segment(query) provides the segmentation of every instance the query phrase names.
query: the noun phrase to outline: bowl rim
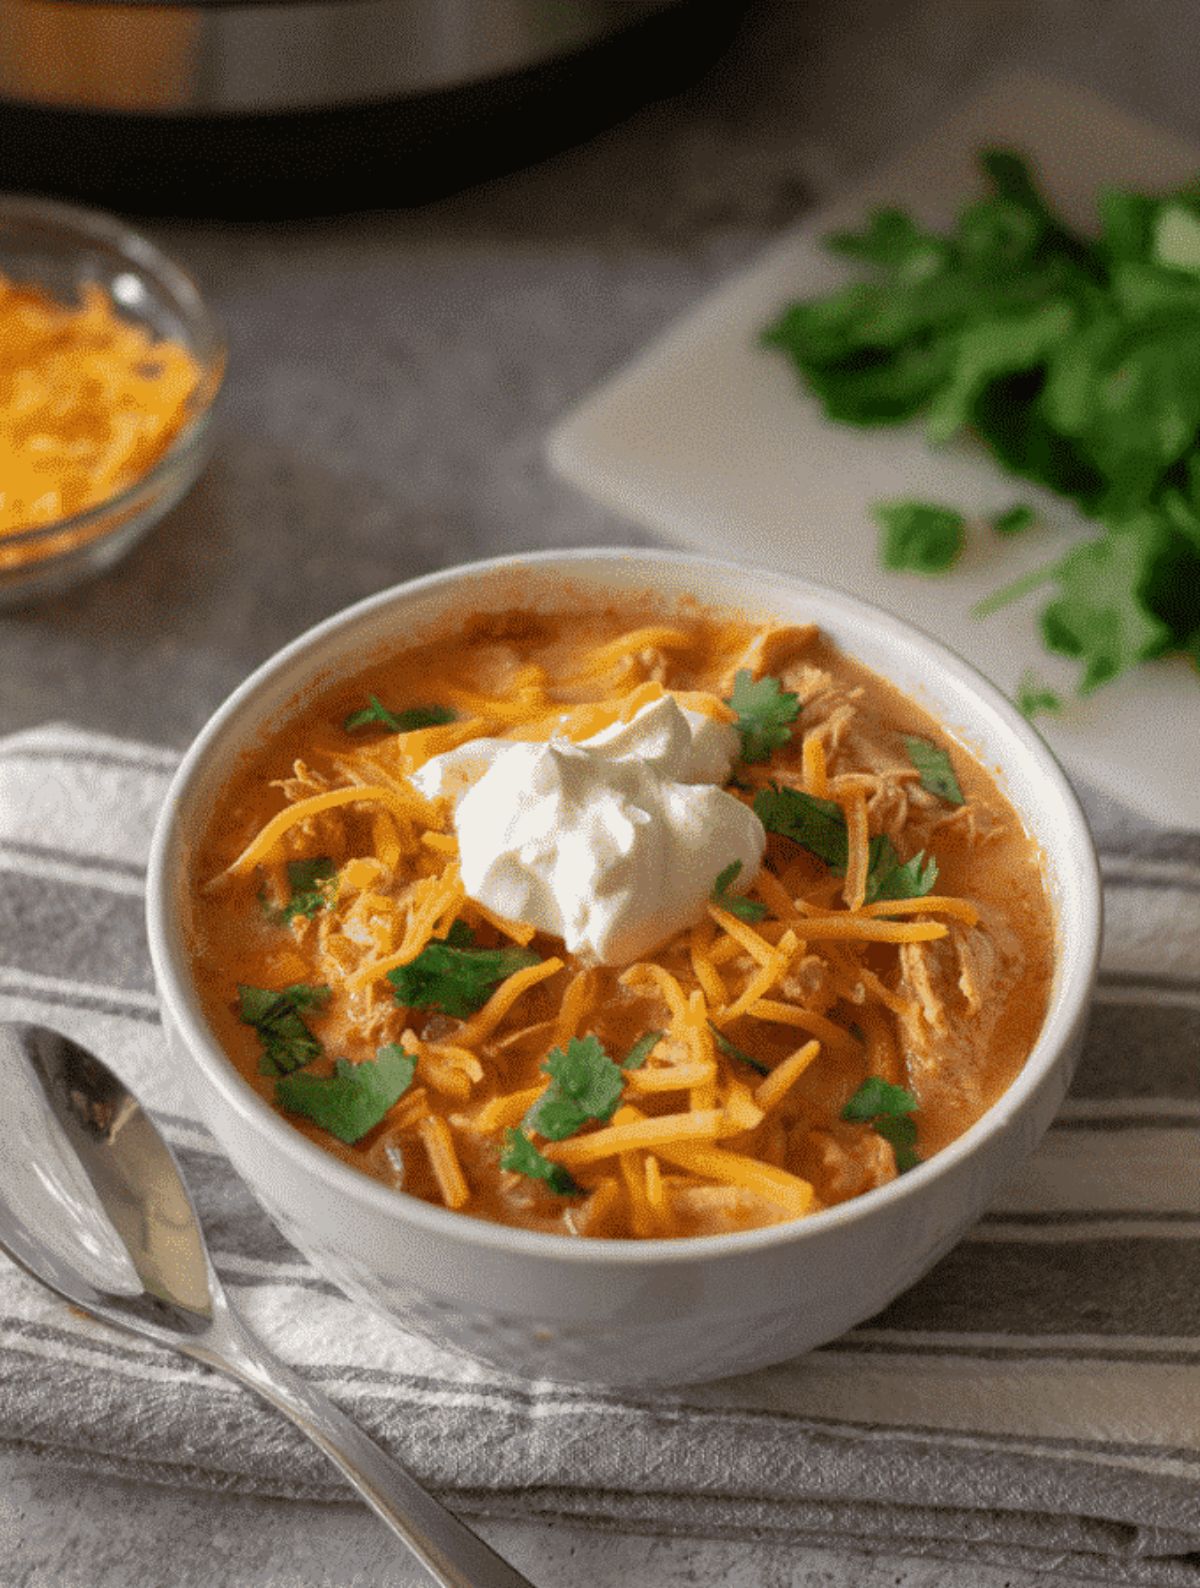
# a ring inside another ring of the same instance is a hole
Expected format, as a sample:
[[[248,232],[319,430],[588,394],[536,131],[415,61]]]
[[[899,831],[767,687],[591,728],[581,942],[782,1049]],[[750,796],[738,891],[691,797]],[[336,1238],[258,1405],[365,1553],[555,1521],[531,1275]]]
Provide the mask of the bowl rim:
[[[209,347],[202,357],[195,355],[201,374],[190,398],[188,417],[167,448],[149,469],[120,491],[75,514],[3,536],[4,550],[36,546],[47,540],[92,528],[98,521],[136,505],[138,499],[202,445],[210,426],[214,405],[223,386],[228,360],[228,345],[224,328],[191,273],[143,233],[109,212],[66,202],[0,190],[0,228],[8,218],[18,222],[48,221],[75,232],[80,239],[98,243],[120,255],[140,277],[160,280],[191,323],[198,325]],[[66,558],[80,549],[78,540],[57,554]],[[30,565],[46,568],[45,557]]]
[[[813,1240],[921,1194],[998,1134],[1036,1097],[1070,1047],[1089,1009],[1098,966],[1103,912],[1099,864],[1084,813],[1065,774],[1047,745],[1002,692],[959,655],[912,623],[832,586],[742,562],[662,548],[588,547],[509,554],[445,568],[390,587],[351,605],[307,630],[263,662],[214,712],[192,743],[172,779],[153,833],[147,877],[147,932],[160,1007],[224,1104],[300,1170],[314,1173],[328,1191],[432,1236],[506,1255],[556,1262],[643,1267],[745,1256],[758,1250]],[[207,1027],[182,952],[182,931],[171,932],[173,863],[180,860],[180,810],[213,742],[256,695],[313,648],[368,619],[389,605],[470,578],[531,568],[571,573],[573,565],[632,561],[647,569],[669,564],[737,578],[766,576],[844,610],[851,621],[870,621],[912,641],[979,698],[1033,763],[1068,821],[1057,849],[1064,872],[1069,865],[1081,903],[1080,935],[1058,960],[1059,993],[1020,1072],[983,1115],[935,1156],[883,1186],[800,1219],[740,1231],[682,1238],[575,1237],[511,1226],[455,1212],[391,1188],[325,1151],[288,1123],[245,1081]]]

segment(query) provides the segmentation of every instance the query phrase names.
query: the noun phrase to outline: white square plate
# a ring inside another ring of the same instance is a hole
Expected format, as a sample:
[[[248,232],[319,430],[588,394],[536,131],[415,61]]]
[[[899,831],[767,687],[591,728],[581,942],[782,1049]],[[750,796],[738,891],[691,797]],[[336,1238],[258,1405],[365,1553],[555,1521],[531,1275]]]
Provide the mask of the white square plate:
[[[1200,677],[1181,657],[1141,666],[1083,701],[1073,695],[1076,667],[1043,651],[1036,625],[1037,593],[983,621],[970,616],[975,602],[1050,557],[1084,532],[1084,520],[1065,502],[1007,476],[969,441],[934,451],[918,425],[863,431],[831,424],[801,389],[785,357],[758,346],[759,332],[789,299],[821,293],[845,279],[853,268],[826,251],[821,240],[830,230],[859,223],[881,203],[908,207],[927,223],[944,228],[981,187],[974,156],[986,144],[1010,144],[1030,155],[1051,198],[1077,227],[1094,227],[1097,191],[1108,183],[1165,189],[1200,172],[1200,150],[1138,123],[1084,91],[1024,76],[1003,78],[853,193],[786,236],[759,264],[717,291],[559,424],[548,444],[555,471],[610,507],[690,547],[801,573],[868,598],[942,638],[1012,695],[1027,668],[1062,694],[1065,711],[1038,724],[1069,769],[1146,815],[1175,827],[1200,828]],[[981,515],[1027,500],[1044,513],[1047,524],[1009,542],[976,528],[956,569],[936,579],[881,570],[870,503],[907,494],[937,500]]]

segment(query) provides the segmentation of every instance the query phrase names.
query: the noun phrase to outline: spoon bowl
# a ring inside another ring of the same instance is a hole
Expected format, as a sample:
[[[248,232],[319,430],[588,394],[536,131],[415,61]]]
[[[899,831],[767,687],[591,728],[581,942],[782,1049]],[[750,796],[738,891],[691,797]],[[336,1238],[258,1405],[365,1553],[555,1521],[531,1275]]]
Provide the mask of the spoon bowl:
[[[289,1416],[327,1455],[444,1588],[531,1588],[530,1584],[421,1487],[418,1482],[325,1398],[278,1360],[242,1321],[226,1295],[209,1258],[200,1222],[171,1149],[137,1099],[97,1056],[59,1032],[28,1023],[0,1023],[0,1091],[7,1103],[0,1115],[0,1247],[33,1277],[85,1312],[105,1322],[172,1347],[237,1379]]]
[[[134,1097],[97,1057],[67,1037],[33,1024],[8,1024],[0,1027],[0,1087],[12,1102],[26,1150],[0,1157],[0,1239],[11,1256],[33,1275],[85,1310],[106,1307],[128,1326],[170,1343],[198,1337],[213,1324],[216,1277],[209,1262],[197,1216],[172,1151]]]

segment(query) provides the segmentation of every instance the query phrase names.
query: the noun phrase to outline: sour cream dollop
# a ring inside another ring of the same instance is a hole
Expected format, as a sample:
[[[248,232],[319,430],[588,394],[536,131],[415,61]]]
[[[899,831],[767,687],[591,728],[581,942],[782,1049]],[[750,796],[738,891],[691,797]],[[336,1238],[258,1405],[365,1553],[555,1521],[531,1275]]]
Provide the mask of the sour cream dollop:
[[[701,918],[717,875],[734,861],[742,863],[736,886],[748,887],[761,864],[766,833],[752,810],[722,789],[739,748],[736,728],[680,706],[666,694],[632,717],[576,744],[557,738],[541,744],[481,738],[428,761],[412,778],[423,794],[452,798],[466,894],[496,913],[562,937],[569,952],[604,965],[621,966],[643,956]]]

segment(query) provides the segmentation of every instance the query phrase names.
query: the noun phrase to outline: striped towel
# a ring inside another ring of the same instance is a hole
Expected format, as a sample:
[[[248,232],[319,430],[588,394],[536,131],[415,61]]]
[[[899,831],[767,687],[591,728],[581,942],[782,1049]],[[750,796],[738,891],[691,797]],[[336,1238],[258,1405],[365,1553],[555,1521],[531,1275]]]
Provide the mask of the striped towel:
[[[461,1510],[581,1520],[635,1530],[772,1538],[1053,1569],[1120,1583],[1200,1586],[1200,837],[1159,832],[1091,799],[1107,879],[1108,933],[1102,982],[1077,1085],[1042,1148],[985,1219],[929,1277],[880,1316],[823,1350],[774,1370],[681,1391],[622,1395],[511,1380],[370,1319],[321,1280],[278,1235],[233,1176],[165,1064],[141,919],[149,831],[176,757],[168,752],[53,726],[0,741],[0,1015],[45,1021],[96,1047],[153,1108],[178,1150],[205,1220],[218,1266],[252,1325]],[[153,1481],[321,1500],[344,1500],[347,1490],[290,1426],[214,1374],[82,1320],[0,1259],[0,1440],[63,1465]]]

